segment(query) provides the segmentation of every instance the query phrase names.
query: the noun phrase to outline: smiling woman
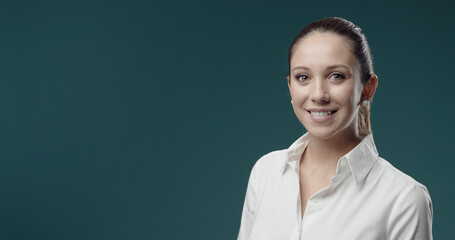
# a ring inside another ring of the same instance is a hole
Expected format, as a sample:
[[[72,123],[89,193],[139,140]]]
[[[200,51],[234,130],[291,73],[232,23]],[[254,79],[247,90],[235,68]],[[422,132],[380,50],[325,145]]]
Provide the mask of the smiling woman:
[[[378,78],[374,73],[370,51],[366,38],[359,27],[342,18],[329,18],[312,23],[302,30],[292,43],[289,52],[289,74],[287,81],[295,114],[307,131],[287,149],[271,152],[258,160],[252,170],[249,180],[238,238],[239,240],[296,239],[328,239],[432,239],[432,202],[426,187],[395,168],[378,154],[371,131],[369,118],[370,104],[378,84]]]
[[[329,32],[315,32],[304,38],[296,44],[290,67],[292,72],[288,78],[288,84],[293,103],[293,107],[296,115],[299,120],[312,135],[322,139],[328,139],[339,136],[345,139],[354,139],[359,138],[358,122],[355,121],[361,100],[362,84],[360,80],[359,64],[355,57],[351,52],[350,46],[346,44],[345,38],[337,34]],[[372,75],[370,81],[378,82],[376,76]],[[365,100],[370,100],[371,98],[364,97]]]

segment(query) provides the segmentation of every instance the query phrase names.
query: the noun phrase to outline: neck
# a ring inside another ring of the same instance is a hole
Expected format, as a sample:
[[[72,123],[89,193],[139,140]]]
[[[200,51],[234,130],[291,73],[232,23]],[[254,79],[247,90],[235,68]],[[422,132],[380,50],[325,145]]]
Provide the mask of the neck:
[[[344,155],[353,149],[361,140],[357,137],[355,133],[351,133],[341,133],[329,139],[323,139],[317,138],[309,134],[309,140],[307,148],[304,153],[306,163],[315,166],[323,166],[332,168],[335,167],[339,159]]]

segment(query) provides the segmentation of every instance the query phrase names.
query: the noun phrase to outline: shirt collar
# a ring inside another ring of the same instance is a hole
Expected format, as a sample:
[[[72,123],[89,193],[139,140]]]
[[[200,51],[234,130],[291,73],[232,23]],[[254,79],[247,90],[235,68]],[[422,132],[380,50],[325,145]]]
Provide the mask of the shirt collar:
[[[379,156],[375,145],[372,133],[370,133],[354,148],[349,152],[342,157],[338,160],[337,171],[336,169],[337,175],[341,174],[347,171],[351,172],[354,179],[357,185],[364,179],[373,166],[377,160]],[[292,162],[300,161],[301,156],[303,152],[306,148],[308,144],[308,132],[294,142],[287,150],[286,158],[281,167],[279,172],[283,173],[287,165]],[[348,168],[344,167],[346,165],[345,162],[347,162]]]
[[[300,161],[302,154],[306,148],[308,144],[308,133],[305,133],[305,134],[295,141],[287,150],[286,158],[282,165],[279,172],[283,173],[287,165],[292,162],[296,162]]]
[[[362,180],[363,181],[379,157],[378,152],[375,145],[372,133],[370,133],[353,149],[344,156],[347,160],[351,170],[353,176],[355,180],[358,186]]]

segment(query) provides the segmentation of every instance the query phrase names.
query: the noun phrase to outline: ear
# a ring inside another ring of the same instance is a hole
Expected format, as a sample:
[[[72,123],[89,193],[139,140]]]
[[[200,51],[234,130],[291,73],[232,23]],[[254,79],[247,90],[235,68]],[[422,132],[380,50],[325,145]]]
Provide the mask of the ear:
[[[290,83],[291,85],[290,81],[290,78],[288,74],[287,78],[287,82],[289,90],[290,88]]]
[[[377,75],[374,74],[373,73],[367,83],[365,83],[362,94],[362,100],[364,100],[371,101],[371,100],[373,97],[378,85],[378,79]]]

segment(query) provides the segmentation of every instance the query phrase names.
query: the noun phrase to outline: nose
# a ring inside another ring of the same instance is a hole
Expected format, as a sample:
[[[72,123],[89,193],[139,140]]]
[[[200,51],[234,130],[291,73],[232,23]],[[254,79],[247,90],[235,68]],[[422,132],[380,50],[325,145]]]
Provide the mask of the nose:
[[[330,100],[330,95],[329,95],[327,83],[323,80],[318,80],[320,79],[313,81],[313,86],[311,96],[311,100],[314,102],[321,104],[328,103]]]

